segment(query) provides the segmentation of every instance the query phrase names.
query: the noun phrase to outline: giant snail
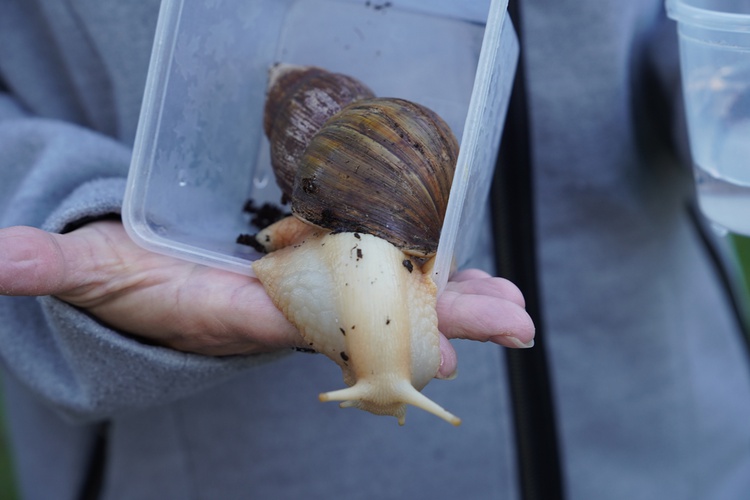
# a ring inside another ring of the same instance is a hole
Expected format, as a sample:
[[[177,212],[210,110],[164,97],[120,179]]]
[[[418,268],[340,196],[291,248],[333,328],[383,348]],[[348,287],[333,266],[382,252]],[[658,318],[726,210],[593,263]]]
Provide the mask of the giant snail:
[[[317,68],[280,66],[272,71],[263,125],[271,143],[272,161],[280,187],[291,202],[292,215],[260,231],[255,238],[268,254],[253,263],[253,270],[277,308],[297,327],[309,349],[325,354],[340,366],[347,388],[320,394],[320,401],[340,401],[342,407],[355,407],[380,415],[393,415],[403,425],[407,404],[424,409],[457,426],[461,420],[419,392],[439,371],[440,355],[436,308],[437,290],[430,273],[441,230],[458,153],[458,143],[447,124],[435,113],[423,106],[402,99],[373,97],[372,91],[357,80]]]

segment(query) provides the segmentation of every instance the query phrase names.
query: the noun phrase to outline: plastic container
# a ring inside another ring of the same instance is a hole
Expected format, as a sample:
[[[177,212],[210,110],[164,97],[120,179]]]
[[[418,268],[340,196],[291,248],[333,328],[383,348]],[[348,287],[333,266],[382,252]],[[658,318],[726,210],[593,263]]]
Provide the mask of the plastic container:
[[[238,234],[255,232],[242,209],[246,201],[279,203],[281,196],[270,169],[268,142],[262,133],[262,114],[269,67],[277,62],[318,66],[357,77],[373,89],[378,96],[404,97],[432,108],[446,120],[460,140],[461,149],[435,267],[435,279],[441,287],[446,282],[452,265],[461,266],[469,257],[479,229],[478,219],[485,205],[518,55],[518,42],[506,12],[508,0],[464,2],[430,0],[390,2],[327,0],[214,0],[210,2],[163,0],[123,208],[124,225],[132,238],[147,249],[204,264],[252,275],[250,263],[260,256],[249,247],[235,243]]]
[[[750,3],[745,0],[666,0],[667,14],[678,22],[682,83],[689,137],[699,203],[702,211],[709,219],[724,229],[750,236]]]

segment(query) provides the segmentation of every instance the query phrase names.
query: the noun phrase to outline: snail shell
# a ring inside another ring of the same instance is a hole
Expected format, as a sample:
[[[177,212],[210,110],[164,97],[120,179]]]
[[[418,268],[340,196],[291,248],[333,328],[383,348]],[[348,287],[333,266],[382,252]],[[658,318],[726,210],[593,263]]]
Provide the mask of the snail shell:
[[[298,157],[292,192],[292,215],[262,230],[255,239],[271,253],[253,263],[253,270],[277,308],[298,328],[308,347],[328,356],[341,367],[348,388],[321,394],[320,401],[341,401],[341,406],[358,408],[380,415],[393,415],[403,425],[407,403],[422,408],[457,426],[461,421],[419,391],[436,375],[441,363],[436,309],[437,289],[426,270],[431,266],[409,256],[429,257],[435,253],[446,208],[459,145],[447,125],[436,114],[422,106],[400,99],[368,98],[353,102],[323,122]],[[311,128],[304,124],[303,131],[277,130],[275,121],[270,128],[270,139],[305,137]],[[288,120],[289,127],[301,121]]]
[[[271,161],[278,185],[287,198],[291,197],[298,161],[313,136],[329,118],[337,113],[345,106],[354,101],[374,96],[373,91],[359,81],[346,75],[330,72],[317,67],[277,64],[271,68],[269,88],[265,105],[263,127],[271,145]]]
[[[427,108],[407,100],[390,98],[374,98],[356,101],[328,120],[318,133],[314,135],[300,159],[292,199],[292,212],[299,217],[316,225],[334,230],[372,234],[387,240],[409,255],[430,256],[436,252],[449,195],[458,151],[458,143],[447,124],[436,114]]]

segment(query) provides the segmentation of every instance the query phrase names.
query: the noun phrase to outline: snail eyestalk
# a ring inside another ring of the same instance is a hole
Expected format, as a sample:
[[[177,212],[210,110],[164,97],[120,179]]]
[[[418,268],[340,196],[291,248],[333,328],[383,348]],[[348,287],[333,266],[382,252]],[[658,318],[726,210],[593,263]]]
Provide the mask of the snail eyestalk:
[[[398,381],[390,387],[399,402],[394,404],[393,412],[389,414],[397,417],[399,425],[405,425],[405,418],[406,404],[420,408],[439,417],[455,426],[461,425],[461,419],[452,414],[428,398],[408,383],[404,381]],[[321,402],[336,401],[344,401],[339,405],[343,407],[353,407],[369,411],[373,413],[380,414],[377,410],[384,406],[372,407],[370,401],[378,397],[372,395],[378,390],[376,386],[366,381],[358,381],[354,386],[336,391],[320,394],[319,398]]]

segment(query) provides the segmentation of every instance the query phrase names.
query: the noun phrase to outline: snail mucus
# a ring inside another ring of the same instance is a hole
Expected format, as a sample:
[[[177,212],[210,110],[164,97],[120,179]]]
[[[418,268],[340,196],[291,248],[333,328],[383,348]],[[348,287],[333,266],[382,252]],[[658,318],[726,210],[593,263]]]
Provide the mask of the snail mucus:
[[[398,98],[377,98],[365,85],[349,77],[313,67],[279,66],[272,69],[263,125],[271,143],[271,155],[277,181],[291,205],[292,214],[260,231],[255,238],[268,254],[253,263],[253,270],[276,306],[299,329],[308,349],[325,354],[340,366],[347,388],[320,394],[320,401],[339,401],[341,407],[355,407],[380,415],[393,415],[403,426],[407,404],[422,408],[457,426],[461,420],[419,392],[437,374],[441,361],[436,309],[437,290],[430,273],[439,238],[458,152],[458,143],[447,124],[434,112],[418,104]]]

